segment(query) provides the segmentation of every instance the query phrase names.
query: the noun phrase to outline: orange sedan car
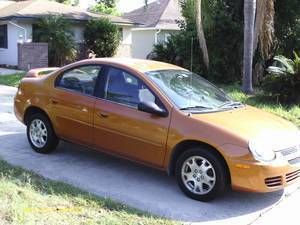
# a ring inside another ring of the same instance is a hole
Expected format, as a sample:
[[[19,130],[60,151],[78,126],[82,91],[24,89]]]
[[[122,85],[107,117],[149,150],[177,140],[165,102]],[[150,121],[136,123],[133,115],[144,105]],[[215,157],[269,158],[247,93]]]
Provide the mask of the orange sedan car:
[[[234,189],[256,192],[269,192],[278,190],[297,181],[300,175],[300,132],[296,126],[276,116],[252,107],[233,101],[222,91],[198,75],[176,66],[164,63],[144,60],[107,58],[81,61],[56,70],[47,75],[40,76],[37,74],[49,69],[30,71],[20,84],[15,100],[15,116],[26,125],[28,140],[33,149],[39,153],[48,153],[55,149],[60,139],[89,147],[154,167],[175,175],[181,190],[188,196],[196,200],[209,201],[225,191],[230,186]]]

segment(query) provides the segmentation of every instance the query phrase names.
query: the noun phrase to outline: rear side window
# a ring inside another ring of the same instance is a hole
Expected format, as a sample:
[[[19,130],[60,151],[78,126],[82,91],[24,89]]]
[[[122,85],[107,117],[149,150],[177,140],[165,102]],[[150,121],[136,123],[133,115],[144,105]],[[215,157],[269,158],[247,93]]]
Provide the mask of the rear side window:
[[[57,83],[57,87],[59,87],[70,90],[88,95],[93,95],[98,75],[99,75],[101,68],[100,66],[96,65],[89,65],[87,66],[77,67],[74,69],[69,70],[63,74],[60,78],[59,82]]]

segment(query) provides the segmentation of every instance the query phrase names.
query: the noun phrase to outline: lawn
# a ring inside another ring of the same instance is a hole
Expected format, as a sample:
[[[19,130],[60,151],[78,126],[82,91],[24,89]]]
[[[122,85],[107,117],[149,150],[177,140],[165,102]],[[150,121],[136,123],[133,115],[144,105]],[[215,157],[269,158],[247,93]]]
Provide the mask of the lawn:
[[[20,81],[23,77],[26,74],[22,73],[15,73],[17,74],[7,75],[1,75],[0,78],[0,84],[16,87],[19,85]]]
[[[250,96],[246,95],[240,91],[240,87],[237,85],[234,85],[230,86],[223,86],[224,91],[230,95],[235,101],[239,101],[244,103],[264,110],[273,113],[290,121],[297,125],[299,128],[300,126],[300,105],[296,105],[286,106],[279,104],[269,98],[265,96],[264,96],[262,92],[258,90],[256,90],[256,95],[254,96]]]
[[[139,225],[156,224],[173,224],[177,223],[168,220],[152,216],[140,211],[112,201],[108,199],[100,198],[66,184],[49,180],[41,177],[36,174],[8,164],[0,159],[0,224],[10,224],[14,225],[29,224],[45,224],[49,225],[68,224],[76,225],[83,224],[110,224],[114,225],[121,224],[135,224]]]

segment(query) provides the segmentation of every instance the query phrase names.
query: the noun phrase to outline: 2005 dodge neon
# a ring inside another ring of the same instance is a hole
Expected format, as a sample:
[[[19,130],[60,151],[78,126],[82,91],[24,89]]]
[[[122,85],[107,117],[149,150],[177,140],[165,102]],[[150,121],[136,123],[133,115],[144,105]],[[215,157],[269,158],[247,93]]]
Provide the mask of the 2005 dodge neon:
[[[269,192],[278,190],[297,181],[300,175],[300,132],[296,126],[276,116],[252,107],[233,101],[221,90],[198,75],[177,66],[159,62],[144,60],[107,58],[81,61],[55,70],[48,75],[38,76],[39,73],[51,68],[30,71],[19,86],[14,105],[16,117],[26,125],[28,140],[33,149],[40,153],[48,153],[54,150],[60,139],[89,147],[167,171],[171,175],[175,175],[181,190],[188,196],[197,200],[208,201],[223,193],[228,188],[257,192]]]

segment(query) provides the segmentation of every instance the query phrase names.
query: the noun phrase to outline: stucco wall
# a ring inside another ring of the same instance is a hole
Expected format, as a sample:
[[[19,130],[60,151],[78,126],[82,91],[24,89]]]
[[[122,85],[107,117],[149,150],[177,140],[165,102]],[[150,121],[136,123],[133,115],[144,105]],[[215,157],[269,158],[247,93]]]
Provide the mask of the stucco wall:
[[[24,30],[12,24],[7,21],[2,21],[0,24],[7,24],[8,44],[8,48],[6,49],[0,48],[0,64],[15,66],[19,65],[18,64],[18,50],[17,43],[22,40],[25,41],[25,33]],[[11,21],[25,28],[27,32],[27,39],[26,41],[31,41],[32,37],[32,28],[31,24],[27,23],[22,23],[15,21]]]
[[[132,57],[132,35],[131,28],[129,27],[122,27],[122,41],[119,46],[116,54],[115,57],[128,57],[128,58]]]
[[[132,33],[132,57],[137,58],[145,59],[150,52],[152,51],[154,43],[155,43],[155,30],[133,30]]]
[[[126,45],[131,45],[132,43],[132,34],[131,27],[122,27],[123,32],[122,36],[123,34],[123,39],[121,44]]]
[[[132,32],[132,57],[137,58],[145,59],[149,53],[153,52],[153,48],[154,44],[159,43],[164,43],[172,33],[178,32],[179,31],[169,30],[162,30],[158,32],[158,30],[150,30],[144,29],[146,30],[140,29],[133,29]]]

